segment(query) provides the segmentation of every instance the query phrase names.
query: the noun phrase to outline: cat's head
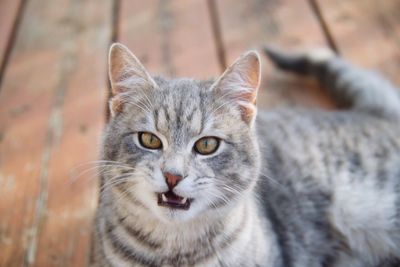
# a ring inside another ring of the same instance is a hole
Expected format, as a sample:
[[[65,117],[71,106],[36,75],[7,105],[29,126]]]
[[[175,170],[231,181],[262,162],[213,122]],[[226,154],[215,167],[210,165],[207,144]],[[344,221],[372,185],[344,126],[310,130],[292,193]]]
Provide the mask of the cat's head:
[[[113,161],[104,173],[104,186],[113,185],[113,190],[127,201],[143,206],[160,219],[166,221],[186,221],[210,212],[220,213],[231,208],[252,189],[257,180],[259,168],[259,153],[254,124],[256,113],[256,96],[260,81],[260,61],[257,53],[252,51],[240,56],[215,82],[186,79],[167,79],[159,77],[151,77],[140,62],[127,48],[120,44],[115,44],[110,48],[109,67],[113,96],[110,102],[110,109],[112,116],[105,133],[103,151],[105,160]]]

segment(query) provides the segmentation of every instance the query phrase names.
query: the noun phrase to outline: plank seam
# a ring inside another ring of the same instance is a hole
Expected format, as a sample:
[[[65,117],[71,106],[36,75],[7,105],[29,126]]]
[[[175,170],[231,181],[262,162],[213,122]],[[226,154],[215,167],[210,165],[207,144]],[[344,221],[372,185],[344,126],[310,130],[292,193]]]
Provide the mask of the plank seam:
[[[111,42],[117,42],[117,41],[119,37],[119,28],[120,10],[121,4],[120,0],[113,0],[112,11],[112,31]]]
[[[324,17],[319,4],[317,0],[308,0],[310,6],[314,15],[318,21],[327,42],[330,47],[336,54],[340,55],[340,52],[335,40],[326,20]]]
[[[21,0],[19,5],[17,9],[17,13],[13,22],[11,32],[5,50],[4,56],[0,66],[0,91],[1,89],[2,83],[6,68],[14,45],[21,22],[25,8],[27,0]]]
[[[119,36],[119,23],[120,19],[121,1],[119,0],[113,0],[112,4],[111,19],[111,36],[110,45],[116,42],[118,42]],[[108,122],[110,118],[111,115],[109,109],[109,100],[110,100],[112,96],[112,92],[111,85],[108,75],[108,54],[106,60],[107,71],[105,79],[106,79],[106,87],[107,89],[105,103],[104,102],[105,108],[105,121]]]
[[[217,6],[215,0],[209,0],[207,1],[208,5],[208,9],[210,17],[212,30],[213,35],[218,59],[218,62],[220,66],[221,72],[223,72],[226,68],[227,67],[226,58],[225,48],[222,36],[221,29],[221,24]]]
[[[159,0],[157,6],[157,24],[161,39],[160,47],[161,49],[161,60],[163,64],[164,68],[164,72],[167,76],[172,77],[176,77],[176,66],[174,63],[174,59],[172,53],[171,38],[173,38],[171,35],[174,25],[174,16],[173,11],[171,8],[171,1]]]

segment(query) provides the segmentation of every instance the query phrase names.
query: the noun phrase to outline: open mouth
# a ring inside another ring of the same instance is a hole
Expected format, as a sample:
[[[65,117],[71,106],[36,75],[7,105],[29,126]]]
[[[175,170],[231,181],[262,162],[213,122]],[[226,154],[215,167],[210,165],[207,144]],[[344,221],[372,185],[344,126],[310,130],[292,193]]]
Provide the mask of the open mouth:
[[[159,206],[163,206],[175,209],[179,209],[188,210],[190,207],[190,199],[185,197],[181,197],[177,195],[170,190],[170,191],[163,193],[158,193],[158,204]]]

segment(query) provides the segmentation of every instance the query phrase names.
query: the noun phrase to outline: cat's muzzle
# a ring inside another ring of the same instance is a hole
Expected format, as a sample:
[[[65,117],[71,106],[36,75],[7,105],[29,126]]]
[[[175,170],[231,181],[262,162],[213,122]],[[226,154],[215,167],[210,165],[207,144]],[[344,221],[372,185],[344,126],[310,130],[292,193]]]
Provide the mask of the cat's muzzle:
[[[168,192],[162,193],[158,193],[158,205],[161,206],[168,207],[174,209],[179,209],[188,210],[190,207],[191,199],[184,197],[179,196],[170,190]]]

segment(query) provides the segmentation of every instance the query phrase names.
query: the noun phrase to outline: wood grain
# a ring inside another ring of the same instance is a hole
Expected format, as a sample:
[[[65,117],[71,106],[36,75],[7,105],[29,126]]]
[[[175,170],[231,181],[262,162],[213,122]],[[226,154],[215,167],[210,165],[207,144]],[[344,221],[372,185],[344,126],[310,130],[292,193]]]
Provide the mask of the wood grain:
[[[400,85],[400,76],[398,75],[400,67],[400,2],[396,0],[375,1],[375,0],[354,1],[338,0],[330,1],[318,1],[324,17],[327,23],[342,56],[360,66],[378,70],[395,82]]]
[[[71,175],[75,167],[84,162],[97,159],[97,147],[105,113],[104,109],[106,86],[106,58],[111,32],[111,0],[90,0],[83,3],[75,1],[57,0],[48,1],[32,0],[27,3],[26,12],[30,16],[24,16],[7,69],[0,98],[1,143],[0,150],[0,252],[0,266],[85,266],[89,253],[90,228],[96,201],[97,183],[96,179],[90,179],[90,173],[82,176],[75,183]]]
[[[208,78],[220,73],[213,37],[209,13],[206,1],[200,0],[184,1],[186,0],[167,0],[161,1],[157,0],[139,1],[121,0],[121,7],[120,20],[118,34],[118,40],[129,47],[138,57],[150,72],[156,74],[161,74],[174,77]]]
[[[320,26],[307,1],[303,0],[297,1],[280,0],[274,1],[261,1],[257,0],[239,1],[233,6],[229,0],[216,1],[221,23],[222,38],[225,44],[228,64],[230,63],[243,52],[249,49],[256,49],[261,52],[264,45],[272,45],[290,51],[304,50],[321,46],[327,46],[325,39]],[[313,81],[284,73],[274,68],[262,54],[263,76],[263,82],[258,99],[258,105],[267,108],[298,105],[312,107],[332,108],[333,104],[327,96]]]

